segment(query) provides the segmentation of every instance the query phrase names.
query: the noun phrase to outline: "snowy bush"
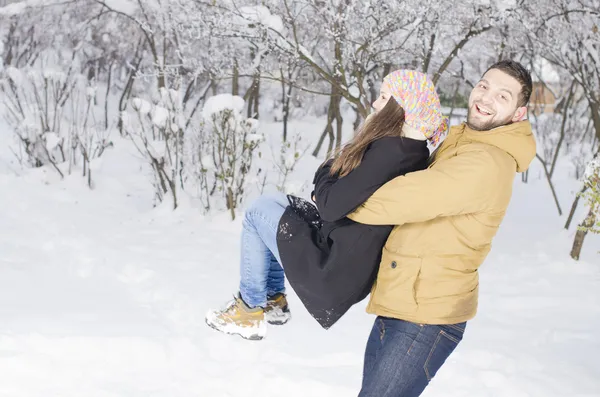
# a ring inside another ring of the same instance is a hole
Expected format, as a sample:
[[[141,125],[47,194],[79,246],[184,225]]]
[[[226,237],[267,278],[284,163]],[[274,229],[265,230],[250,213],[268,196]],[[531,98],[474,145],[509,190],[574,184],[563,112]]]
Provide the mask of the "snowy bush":
[[[215,201],[220,201],[226,209],[230,210],[235,219],[235,208],[242,201],[246,184],[246,177],[250,170],[254,152],[263,138],[257,132],[258,120],[244,118],[242,114],[245,104],[241,97],[224,94],[209,98],[198,117],[189,117],[187,122],[183,111],[179,94],[176,90],[162,88],[160,92],[160,99],[154,104],[140,98],[134,98],[131,102],[132,111],[122,113],[122,119],[124,128],[127,134],[152,168],[157,201],[162,202],[167,194],[173,199],[173,207],[177,208],[179,200],[179,190],[184,190],[189,193],[195,191],[207,211],[213,209]]]
[[[122,113],[121,117],[124,131],[144,157],[153,170],[153,184],[155,188],[156,197],[159,202],[163,201],[166,195],[171,195],[173,207],[178,208],[178,186],[182,187],[181,173],[183,164],[183,141],[184,133],[183,129],[184,123],[179,93],[175,90],[162,88],[157,102],[153,104],[141,98],[133,98],[131,102],[132,111]]]
[[[76,83],[68,74],[47,70],[43,71],[30,67],[21,70],[13,67],[7,67],[0,81],[0,88],[3,93],[6,120],[10,124],[18,139],[20,152],[25,154],[20,160],[30,167],[39,167],[50,164],[63,176],[62,172],[56,165],[67,160],[64,148],[66,130],[63,116],[65,109],[64,105],[71,95]]]
[[[207,195],[203,197],[210,208],[210,198],[215,192],[219,192],[227,209],[231,211],[232,219],[235,219],[235,210],[243,198],[255,150],[263,140],[263,136],[258,133],[258,120],[242,117],[245,106],[244,100],[240,97],[227,94],[220,94],[208,99],[202,111],[202,116],[204,121],[203,128],[195,141],[200,143],[197,158],[200,166],[202,177],[201,182]]]
[[[81,158],[81,168],[82,176],[87,178],[87,185],[93,189],[92,173],[90,165],[91,160],[100,157],[106,148],[110,147],[113,143],[108,139],[112,130],[105,128],[100,116],[101,111],[95,106],[97,89],[94,81],[90,81],[84,91],[82,87],[72,93],[71,98],[67,103],[69,107],[68,126],[68,146],[71,150],[69,157],[69,174],[74,166],[79,166],[78,158]]]
[[[64,72],[45,67],[41,64],[38,68],[33,66],[20,69],[8,66],[0,77],[0,90],[4,104],[5,118],[14,131],[18,144],[18,154],[21,164],[31,167],[41,167],[50,164],[63,178],[65,170],[61,168],[61,164],[68,163],[68,172],[71,173],[74,167],[78,165],[78,159],[81,155],[83,176],[88,178],[88,186],[93,187],[89,167],[90,160],[100,156],[105,148],[109,145],[107,129],[103,127],[96,113],[95,96],[96,88],[94,82],[75,72],[73,67]]]
[[[295,134],[292,141],[287,141],[282,143],[279,150],[278,162],[275,162],[274,166],[277,172],[278,177],[276,187],[278,191],[288,194],[298,194],[297,189],[297,184],[289,181],[289,177],[294,171],[298,163],[309,148],[309,146],[301,147],[301,134]]]

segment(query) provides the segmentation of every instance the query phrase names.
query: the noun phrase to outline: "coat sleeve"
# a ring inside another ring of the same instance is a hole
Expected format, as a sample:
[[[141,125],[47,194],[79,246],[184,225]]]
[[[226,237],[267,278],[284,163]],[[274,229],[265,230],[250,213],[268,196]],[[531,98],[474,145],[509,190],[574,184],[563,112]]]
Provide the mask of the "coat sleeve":
[[[354,212],[347,217],[359,223],[375,225],[399,225],[426,221],[439,217],[467,214],[480,212],[491,206],[490,202],[494,196],[494,181],[501,177],[501,171],[490,153],[480,148],[466,150],[432,168],[397,177],[380,188]]]
[[[319,166],[319,167],[315,173],[312,183],[315,187],[311,192],[310,196],[312,201],[316,203],[314,199],[316,186],[317,181],[324,177],[330,172],[331,166],[333,164],[333,160],[331,159]]]
[[[421,151],[400,151],[397,146],[390,146],[390,142],[382,141],[373,144],[366,152],[359,166],[345,176],[340,178],[330,175],[330,168],[324,169],[325,172],[317,173],[315,180],[315,199],[316,205],[323,220],[328,221],[336,221],[345,217],[371,196],[376,190],[395,177],[414,170],[424,163],[429,153],[424,145]]]

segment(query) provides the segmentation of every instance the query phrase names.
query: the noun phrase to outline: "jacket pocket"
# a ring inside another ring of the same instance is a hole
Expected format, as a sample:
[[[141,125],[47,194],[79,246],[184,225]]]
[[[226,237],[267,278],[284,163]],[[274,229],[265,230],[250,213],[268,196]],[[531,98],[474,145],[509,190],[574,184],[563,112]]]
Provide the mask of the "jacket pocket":
[[[420,257],[407,256],[396,253],[383,248],[383,252],[376,283],[376,292],[373,298],[373,303],[386,308],[394,312],[403,313],[415,311],[417,307],[415,292],[422,261]]]

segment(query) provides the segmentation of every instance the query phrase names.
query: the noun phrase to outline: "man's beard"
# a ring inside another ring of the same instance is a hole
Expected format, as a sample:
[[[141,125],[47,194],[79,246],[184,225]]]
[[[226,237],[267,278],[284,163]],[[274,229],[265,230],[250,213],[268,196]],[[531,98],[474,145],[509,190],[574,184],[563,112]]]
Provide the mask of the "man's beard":
[[[467,120],[467,126],[473,130],[478,131],[488,131],[498,127],[507,125],[512,124],[512,117],[509,117],[505,120],[493,120],[493,119],[482,124],[477,124],[479,125],[474,124],[470,121],[470,117],[472,112],[473,107],[468,109]]]

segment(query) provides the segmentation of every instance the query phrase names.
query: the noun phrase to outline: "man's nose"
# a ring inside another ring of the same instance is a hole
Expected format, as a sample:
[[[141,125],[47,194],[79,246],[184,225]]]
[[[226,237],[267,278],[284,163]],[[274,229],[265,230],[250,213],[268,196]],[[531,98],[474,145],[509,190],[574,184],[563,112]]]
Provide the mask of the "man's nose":
[[[484,92],[483,92],[480,98],[480,101],[484,103],[489,104],[493,102],[493,94],[488,90]]]

